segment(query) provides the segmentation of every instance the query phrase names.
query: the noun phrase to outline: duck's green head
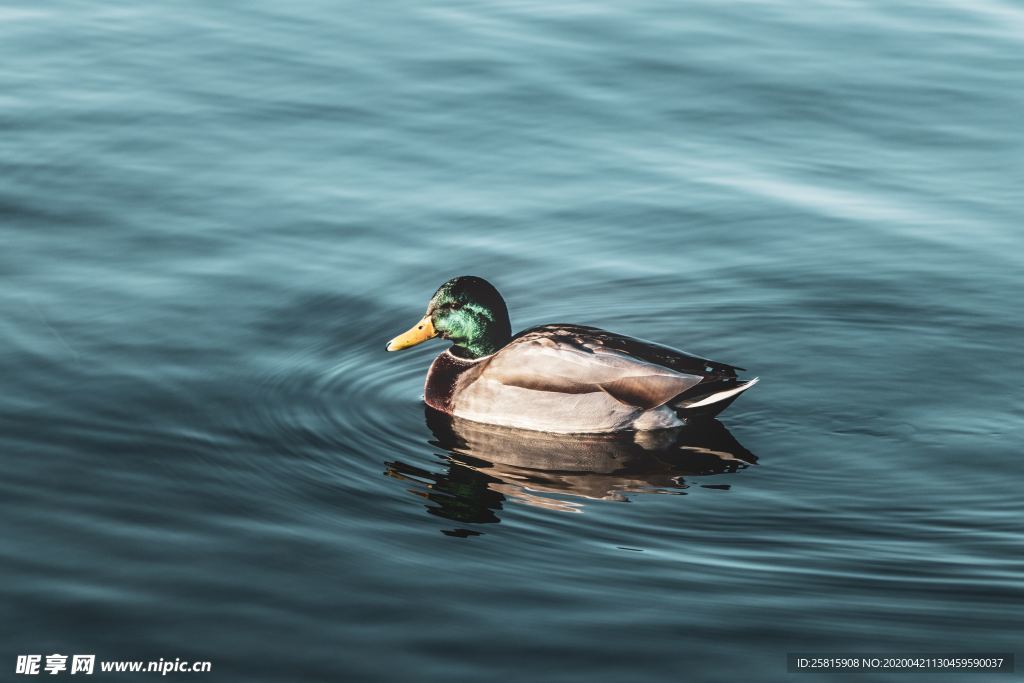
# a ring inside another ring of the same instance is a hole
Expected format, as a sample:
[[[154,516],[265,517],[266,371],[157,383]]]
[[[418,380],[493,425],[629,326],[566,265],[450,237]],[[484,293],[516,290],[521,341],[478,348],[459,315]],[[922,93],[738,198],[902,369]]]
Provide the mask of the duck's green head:
[[[494,353],[507,343],[511,336],[510,322],[505,302],[494,286],[482,278],[474,276],[460,276],[447,281],[438,289],[429,302],[425,316],[408,331],[391,340],[387,346],[387,351],[396,351],[414,346],[434,337],[440,337],[454,342],[453,352],[463,357],[478,358]]]

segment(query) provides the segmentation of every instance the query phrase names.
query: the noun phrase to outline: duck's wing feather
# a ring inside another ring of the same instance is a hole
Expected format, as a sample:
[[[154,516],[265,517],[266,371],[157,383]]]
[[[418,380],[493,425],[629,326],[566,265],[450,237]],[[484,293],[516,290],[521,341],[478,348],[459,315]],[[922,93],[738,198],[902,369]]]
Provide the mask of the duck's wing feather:
[[[476,374],[475,380],[542,392],[565,394],[583,394],[604,393],[623,405],[646,410],[663,405],[705,380],[706,373],[681,371],[682,359],[693,359],[685,364],[703,371],[705,360],[690,356],[677,357],[680,352],[592,328],[570,325],[546,325],[520,334],[490,359]]]

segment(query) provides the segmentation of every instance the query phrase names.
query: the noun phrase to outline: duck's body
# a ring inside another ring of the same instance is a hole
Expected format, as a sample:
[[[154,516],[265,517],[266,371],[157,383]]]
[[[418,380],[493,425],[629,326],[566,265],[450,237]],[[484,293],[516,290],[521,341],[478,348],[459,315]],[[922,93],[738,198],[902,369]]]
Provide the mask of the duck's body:
[[[477,422],[549,432],[570,433],[594,433],[667,428],[681,426],[688,417],[714,415],[725,409],[738,395],[755,384],[758,380],[738,381],[735,367],[694,356],[671,348],[590,327],[565,324],[553,324],[532,328],[504,340],[477,335],[460,346],[458,338],[470,328],[487,326],[488,318],[474,323],[480,312],[460,313],[468,304],[454,305],[447,302],[464,298],[467,290],[477,298],[492,299],[498,293],[482,279],[461,277],[448,282],[438,291],[419,326],[392,341],[388,350],[397,350],[434,336],[450,336],[457,344],[436,358],[430,368],[423,391],[427,404],[438,411]],[[501,301],[501,310],[488,320],[504,317],[496,327],[507,330],[507,314]],[[494,314],[493,300],[477,308]]]
[[[574,325],[552,324],[526,330],[495,353],[478,359],[461,358],[449,349],[433,361],[424,388],[425,400],[432,408],[462,418],[485,423],[550,432],[591,433],[680,427],[687,414],[715,415],[757,380],[739,382],[734,367],[693,356],[676,350],[594,328]]]

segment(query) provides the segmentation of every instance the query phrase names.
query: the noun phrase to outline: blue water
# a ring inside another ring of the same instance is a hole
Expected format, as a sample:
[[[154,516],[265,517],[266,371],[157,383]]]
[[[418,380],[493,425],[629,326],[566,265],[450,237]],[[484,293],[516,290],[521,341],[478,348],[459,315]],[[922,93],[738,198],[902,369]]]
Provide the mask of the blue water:
[[[787,651],[1015,651],[1024,625],[1021,313],[1024,207],[1024,8],[1007,0],[904,2],[566,2],[10,3],[0,10],[0,378],[0,668],[22,653],[96,653],[99,659],[210,659],[214,671],[170,678],[219,681],[785,681]],[[436,434],[421,408],[422,379],[440,343],[386,355],[383,342],[415,322],[438,284],[465,272],[488,277],[507,297],[515,330],[550,321],[598,325],[748,368],[763,381],[723,414],[713,433],[647,455],[610,446]]]

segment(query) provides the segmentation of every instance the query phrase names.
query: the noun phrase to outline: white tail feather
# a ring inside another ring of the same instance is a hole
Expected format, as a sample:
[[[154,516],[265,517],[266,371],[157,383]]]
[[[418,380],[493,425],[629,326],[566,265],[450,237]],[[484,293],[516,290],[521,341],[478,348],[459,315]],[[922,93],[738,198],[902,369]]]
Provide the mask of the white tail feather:
[[[695,403],[679,407],[688,410],[709,405],[732,397],[748,389],[756,384],[760,379],[756,377],[736,387],[715,393],[708,396]]]

